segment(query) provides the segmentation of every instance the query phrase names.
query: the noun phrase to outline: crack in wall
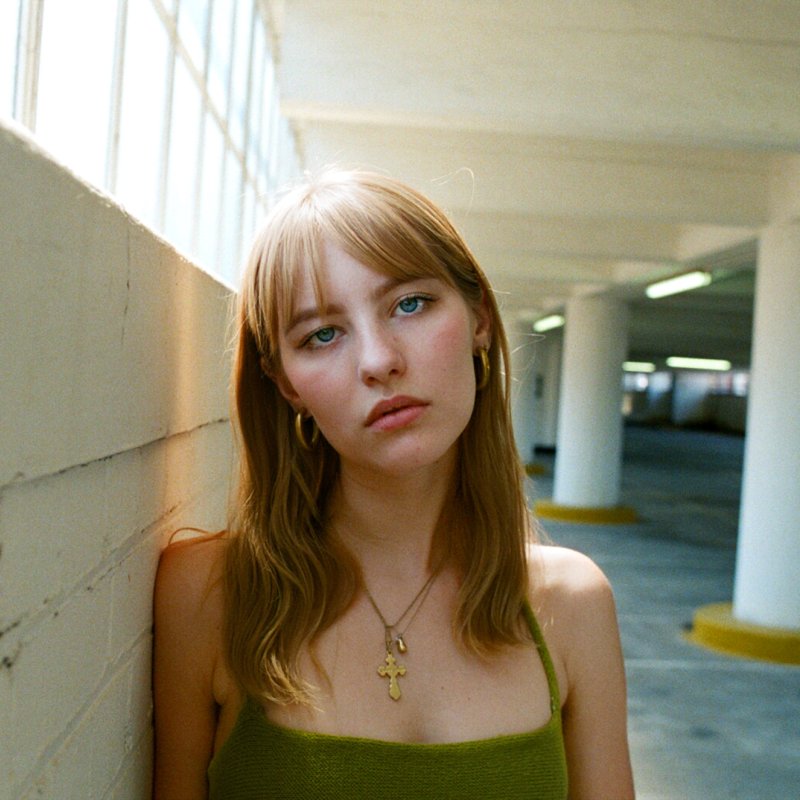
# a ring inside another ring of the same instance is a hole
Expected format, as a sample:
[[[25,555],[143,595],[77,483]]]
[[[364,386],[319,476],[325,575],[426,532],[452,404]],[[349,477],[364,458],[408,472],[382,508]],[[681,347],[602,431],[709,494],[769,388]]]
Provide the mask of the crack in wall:
[[[98,464],[135,451],[145,449],[154,445],[174,439],[179,439],[191,435],[196,432],[212,426],[230,423],[230,418],[226,416],[210,419],[193,427],[177,431],[167,431],[164,435],[118,451],[98,456],[85,462],[69,465],[53,472],[28,477],[25,473],[19,471],[9,480],[4,483],[0,484],[0,495],[7,488],[50,478],[62,476],[72,471]]]
[[[129,226],[126,229],[126,290],[125,303],[122,314],[121,346],[124,347],[128,314],[130,302],[131,274],[131,230]]]

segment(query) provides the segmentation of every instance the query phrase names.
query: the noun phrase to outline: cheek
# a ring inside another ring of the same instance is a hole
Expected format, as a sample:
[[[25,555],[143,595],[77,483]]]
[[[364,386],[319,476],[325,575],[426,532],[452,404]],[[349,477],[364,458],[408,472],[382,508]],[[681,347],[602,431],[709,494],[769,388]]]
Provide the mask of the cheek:
[[[426,379],[431,387],[437,387],[436,392],[454,423],[463,424],[471,415],[474,407],[475,393],[475,377],[470,330],[465,321],[456,319],[438,328],[433,344],[421,350],[420,357],[426,365],[424,369]]]
[[[301,404],[315,420],[320,429],[332,446],[337,449],[342,444],[341,435],[352,426],[354,411],[354,384],[348,370],[341,364],[328,363],[323,367],[305,368],[297,372],[295,387]]]
[[[457,316],[440,325],[433,347],[428,348],[428,354],[442,362],[440,367],[453,377],[473,373],[472,360],[472,344],[469,321]]]
[[[282,391],[287,400],[295,407],[308,409],[313,415],[316,408],[322,405],[322,399],[325,394],[330,391],[329,386],[331,379],[335,377],[335,372],[315,367],[308,363],[299,362],[288,357],[283,364],[285,380],[288,391]]]
[[[315,417],[323,416],[340,405],[343,393],[337,382],[337,372],[333,370],[316,370],[299,376],[295,384],[295,388],[302,404]]]

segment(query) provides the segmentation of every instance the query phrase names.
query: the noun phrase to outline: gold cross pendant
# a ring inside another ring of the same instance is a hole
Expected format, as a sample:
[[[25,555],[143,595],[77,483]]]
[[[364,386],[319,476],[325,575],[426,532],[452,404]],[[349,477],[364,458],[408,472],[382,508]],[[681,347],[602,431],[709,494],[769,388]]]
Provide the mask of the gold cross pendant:
[[[378,672],[380,676],[389,678],[389,695],[395,701],[400,699],[401,695],[400,687],[397,678],[406,674],[406,668],[402,665],[398,665],[391,651],[387,650],[385,665],[378,666]]]

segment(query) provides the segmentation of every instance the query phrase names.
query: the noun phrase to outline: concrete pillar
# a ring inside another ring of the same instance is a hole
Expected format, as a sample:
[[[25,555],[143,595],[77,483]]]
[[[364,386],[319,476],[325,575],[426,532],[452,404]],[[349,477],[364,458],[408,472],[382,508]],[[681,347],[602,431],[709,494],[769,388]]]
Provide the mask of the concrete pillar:
[[[536,356],[535,339],[530,322],[519,320],[507,326],[507,331],[511,353],[512,387],[511,401],[513,422],[516,445],[523,463],[528,463],[533,460],[534,441],[534,409],[535,371],[534,361]]]
[[[620,488],[622,432],[622,364],[627,354],[628,314],[626,305],[618,300],[601,296],[574,297],[567,303],[562,372],[553,507],[612,512],[618,508]],[[629,521],[627,510],[622,518],[609,517],[608,522]],[[587,516],[585,522],[604,521]],[[547,516],[547,508],[539,510]]]
[[[800,630],[800,221],[774,226],[765,230],[760,240],[757,266],[750,392],[748,406],[743,486],[734,592],[733,615],[737,620],[758,625]]]
[[[534,390],[535,403],[533,415],[534,419],[534,443],[536,447],[555,449],[557,438],[557,427],[560,386],[563,334],[561,330],[547,331],[536,343]]]

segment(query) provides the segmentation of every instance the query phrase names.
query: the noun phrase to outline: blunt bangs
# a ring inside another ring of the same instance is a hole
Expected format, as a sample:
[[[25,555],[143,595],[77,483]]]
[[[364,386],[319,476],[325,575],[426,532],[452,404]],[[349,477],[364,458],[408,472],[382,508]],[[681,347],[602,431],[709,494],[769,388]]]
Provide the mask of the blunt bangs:
[[[325,305],[322,277],[325,243],[330,242],[361,263],[382,274],[404,281],[433,277],[456,289],[474,311],[488,292],[488,282],[449,219],[421,194],[379,174],[329,170],[288,192],[274,207],[254,243],[242,285],[242,297],[248,324],[268,365],[274,369],[279,363],[278,345],[280,328],[293,315],[297,285],[304,280],[311,281],[319,308]]]

